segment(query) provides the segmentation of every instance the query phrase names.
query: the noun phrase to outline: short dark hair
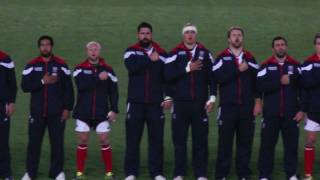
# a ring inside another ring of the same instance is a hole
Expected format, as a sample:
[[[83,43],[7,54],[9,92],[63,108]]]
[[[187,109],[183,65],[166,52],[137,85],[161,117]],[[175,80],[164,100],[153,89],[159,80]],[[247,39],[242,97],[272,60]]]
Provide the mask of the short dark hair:
[[[227,33],[227,37],[230,38],[231,32],[235,30],[237,30],[241,31],[241,32],[244,37],[244,31],[241,27],[237,26],[234,26],[230,27]]]
[[[153,29],[152,31],[152,25],[146,22],[142,22],[138,25],[137,30],[137,32],[139,32],[141,28],[149,28],[152,33]]]
[[[41,36],[38,40],[38,47],[40,47],[40,45],[41,41],[45,40],[49,40],[51,45],[54,46],[54,42],[52,37],[47,35],[45,35]]]
[[[320,33],[316,33],[314,37],[314,42],[313,42],[315,46],[317,39],[320,39]]]
[[[288,44],[288,43],[287,39],[281,36],[277,36],[273,38],[272,43],[272,49],[274,46],[275,41],[282,40],[284,41],[287,46]]]

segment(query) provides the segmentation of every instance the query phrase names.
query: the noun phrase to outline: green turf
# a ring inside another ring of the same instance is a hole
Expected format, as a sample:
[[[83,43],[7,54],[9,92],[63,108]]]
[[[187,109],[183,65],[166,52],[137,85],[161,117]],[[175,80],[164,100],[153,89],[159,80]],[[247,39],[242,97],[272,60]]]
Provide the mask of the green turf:
[[[291,54],[301,60],[312,52],[312,39],[315,32],[320,31],[320,22],[317,16],[320,5],[320,1],[314,0],[305,1],[297,0],[205,0],[199,1],[183,0],[164,0],[160,1],[134,0],[78,0],[68,1],[58,0],[54,1],[48,0],[0,0],[0,48],[11,54],[12,58],[16,61],[19,84],[21,71],[27,61],[37,55],[36,39],[43,34],[48,34],[54,36],[56,42],[55,53],[67,59],[70,68],[85,58],[84,47],[85,43],[92,40],[99,40],[103,45],[103,55],[114,68],[119,78],[120,87],[120,108],[121,112],[117,123],[113,124],[112,139],[115,173],[123,179],[124,135],[124,119],[127,79],[127,75],[122,58],[124,49],[136,41],[136,25],[142,21],[148,21],[154,25],[154,39],[160,42],[162,46],[168,50],[175,46],[181,39],[181,26],[185,23],[191,21],[198,25],[199,31],[199,40],[215,53],[221,51],[226,45],[226,30],[232,25],[240,25],[246,30],[246,47],[253,52],[259,61],[266,59],[270,54],[270,42],[273,36],[282,35],[288,38]],[[17,111],[12,120],[11,142],[14,176],[18,179],[22,176],[25,170],[24,166],[27,135],[28,96],[19,91],[17,103]],[[103,179],[103,166],[101,161],[99,148],[93,133],[86,169],[88,179]],[[66,157],[65,168],[69,180],[74,174],[76,141],[74,131],[74,122],[70,119],[66,131]],[[172,178],[173,160],[173,151],[170,128],[170,120],[168,117],[166,121],[165,146],[165,175]],[[214,114],[210,114],[210,134],[209,179],[213,179],[217,140],[217,131]],[[40,166],[40,179],[47,179],[47,175],[49,156],[49,145],[46,137],[43,147]],[[274,174],[275,179],[284,179],[282,157],[282,144],[280,140],[277,150]],[[138,179],[148,179],[146,143],[145,135],[141,148],[141,175]],[[259,120],[257,120],[257,130],[255,135],[254,150],[252,161],[252,168],[254,172],[254,179],[257,179],[257,155],[259,144]],[[303,133],[301,133],[300,148],[300,170],[302,170],[303,154]],[[315,176],[320,176],[319,166],[317,161],[315,168]],[[229,179],[236,179],[233,169]],[[190,169],[188,179],[192,179],[192,173]]]

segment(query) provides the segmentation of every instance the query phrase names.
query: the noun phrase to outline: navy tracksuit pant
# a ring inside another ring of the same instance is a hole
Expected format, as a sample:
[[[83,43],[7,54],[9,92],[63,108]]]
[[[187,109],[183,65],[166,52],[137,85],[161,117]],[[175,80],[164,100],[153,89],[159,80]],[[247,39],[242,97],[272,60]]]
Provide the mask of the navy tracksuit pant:
[[[253,111],[253,105],[242,105],[226,104],[219,107],[217,120],[218,122],[218,151],[216,165],[216,179],[221,179],[225,177],[229,174],[232,162],[232,157],[234,140],[234,136],[236,136],[236,171],[239,179],[244,178],[250,178],[251,171],[250,168],[250,163],[255,125]]]
[[[64,160],[64,137],[65,121],[61,121],[61,116],[50,116],[45,118],[41,116],[37,117],[31,115],[29,118],[28,140],[27,155],[26,166],[28,174],[32,179],[37,177],[39,161],[40,160],[41,148],[42,143],[46,128],[48,126],[48,132],[50,141],[51,149],[50,148],[51,153],[50,157],[51,161],[50,162],[49,177],[54,178],[63,170]]]
[[[0,103],[0,178],[4,178],[10,176],[11,176],[10,155],[9,143],[10,123],[10,118],[7,117],[5,113],[5,103]]]
[[[291,117],[283,117],[277,116],[279,117],[264,117],[261,127],[261,141],[259,159],[259,172],[261,178],[266,178],[271,179],[271,177],[274,165],[275,148],[278,138],[280,132],[283,140],[284,148],[284,169],[286,174],[288,178],[296,174],[297,170],[298,162],[298,152],[299,132],[299,128],[298,123]]]
[[[185,176],[187,169],[187,148],[188,130],[191,125],[192,139],[192,164],[194,172],[195,177],[207,177],[208,155],[208,119],[207,114],[205,108],[205,102],[191,101],[175,101],[172,116],[172,135],[174,146],[175,165],[174,170],[174,176]]]
[[[126,176],[131,175],[139,176],[140,154],[140,144],[144,129],[145,122],[148,130],[148,164],[150,176],[152,178],[158,175],[163,175],[163,146],[164,126],[165,118],[163,113],[163,109],[160,103],[149,104],[139,103],[128,103],[127,109],[126,126],[126,146],[124,167]]]

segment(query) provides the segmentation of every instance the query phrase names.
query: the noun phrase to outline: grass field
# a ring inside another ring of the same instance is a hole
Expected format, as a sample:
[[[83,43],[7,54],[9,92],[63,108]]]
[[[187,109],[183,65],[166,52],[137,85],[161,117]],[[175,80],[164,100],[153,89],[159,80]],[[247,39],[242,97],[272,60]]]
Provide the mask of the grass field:
[[[166,0],[158,1],[136,0],[76,0],[70,1],[58,0],[54,1],[48,0],[0,0],[0,48],[9,53],[16,62],[18,79],[20,84],[21,71],[28,60],[38,55],[36,41],[39,36],[45,34],[53,35],[56,42],[55,53],[66,58],[71,68],[85,58],[84,47],[85,43],[92,40],[99,40],[103,45],[103,55],[114,68],[119,78],[121,99],[120,104],[121,113],[111,132],[114,158],[114,171],[122,180],[123,176],[124,140],[124,117],[126,96],[127,76],[122,57],[125,48],[136,41],[136,25],[142,21],[148,21],[154,25],[154,39],[160,42],[162,46],[168,50],[174,47],[181,40],[181,28],[183,24],[190,21],[198,25],[199,33],[199,40],[215,53],[221,51],[226,45],[226,30],[233,25],[241,25],[246,31],[246,48],[252,51],[260,62],[270,55],[270,40],[277,35],[282,35],[288,38],[291,55],[301,60],[312,52],[312,41],[314,33],[320,31],[320,22],[318,17],[320,4],[319,0],[310,0],[306,1],[298,0],[203,0],[199,1],[185,0]],[[28,95],[18,91],[17,110],[12,120],[11,143],[14,177],[18,179],[23,175],[27,140]],[[103,178],[103,167],[98,144],[93,133],[86,169],[88,179],[98,180]],[[76,143],[73,120],[69,120],[66,132],[66,152],[65,169],[69,180],[73,177],[75,169],[75,151]],[[173,166],[173,148],[171,140],[170,123],[170,118],[166,118],[165,147],[165,175],[171,178]],[[210,116],[210,150],[209,179],[213,179],[215,158],[216,158],[217,132],[214,112]],[[42,148],[39,179],[47,179],[49,155],[49,145],[47,137]],[[276,156],[274,179],[279,180],[284,179],[282,156],[282,144],[279,140]],[[146,148],[146,137],[145,135],[141,148],[142,159],[141,164],[141,175],[138,179],[149,179],[147,167]],[[252,168],[254,172],[254,179],[257,179],[257,154],[259,147],[259,118],[257,124],[252,161]],[[303,132],[301,128],[300,153],[300,170],[302,170],[303,158]],[[315,177],[320,177],[319,159],[315,167]],[[234,171],[231,172],[230,179],[236,179]],[[192,179],[191,169],[187,179]]]

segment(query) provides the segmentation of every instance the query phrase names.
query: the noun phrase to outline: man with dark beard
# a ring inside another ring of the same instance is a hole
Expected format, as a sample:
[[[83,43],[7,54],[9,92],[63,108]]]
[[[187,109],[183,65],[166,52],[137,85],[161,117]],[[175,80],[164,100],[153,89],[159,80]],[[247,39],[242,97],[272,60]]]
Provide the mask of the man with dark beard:
[[[273,55],[264,62],[263,63],[257,75],[257,90],[262,94],[263,104],[263,120],[261,126],[261,140],[259,160],[259,166],[260,180],[271,180],[274,162],[275,148],[279,134],[281,131],[284,145],[284,169],[288,180],[298,180],[297,176],[298,154],[299,123],[304,117],[303,108],[301,99],[299,66],[299,62],[295,60],[287,54],[287,40],[282,37],[275,37],[272,42]]]
[[[236,134],[236,166],[238,178],[241,180],[246,180],[250,178],[251,171],[249,167],[254,133],[255,117],[261,110],[261,105],[255,88],[256,76],[259,67],[255,59],[251,53],[243,49],[243,42],[244,32],[242,28],[238,27],[231,27],[227,34],[229,47],[217,56],[212,70],[214,79],[219,84],[220,103],[218,113],[218,149],[216,165],[216,179],[225,179],[229,173],[231,165],[233,144],[234,137]]]
[[[21,86],[24,92],[31,94],[28,134],[28,142],[26,166],[27,171],[21,180],[27,180],[36,179],[37,175],[39,161],[42,141],[47,127],[48,127],[51,149],[51,159],[49,177],[58,180],[65,180],[65,174],[63,173],[64,157],[64,132],[66,120],[69,118],[70,112],[73,108],[74,98],[73,87],[70,74],[70,70],[65,62],[62,58],[53,55],[52,51],[54,43],[52,38],[49,36],[41,36],[38,41],[38,46],[40,51],[40,55],[29,62],[28,63],[23,71],[22,81]]]
[[[139,174],[139,148],[145,122],[147,125],[148,131],[149,153],[148,151],[149,161],[149,169],[150,177],[156,180],[165,180],[163,173],[163,143],[164,119],[163,108],[170,108],[171,102],[168,92],[164,93],[165,88],[164,75],[164,62],[166,59],[166,53],[157,43],[152,40],[152,26],[148,23],[143,22],[138,26],[137,31],[138,42],[126,49],[124,56],[125,65],[128,71],[129,78],[128,87],[127,109],[126,126],[126,147],[124,167],[126,176],[125,180],[135,180]],[[164,94],[166,94],[167,98],[164,98]]]

